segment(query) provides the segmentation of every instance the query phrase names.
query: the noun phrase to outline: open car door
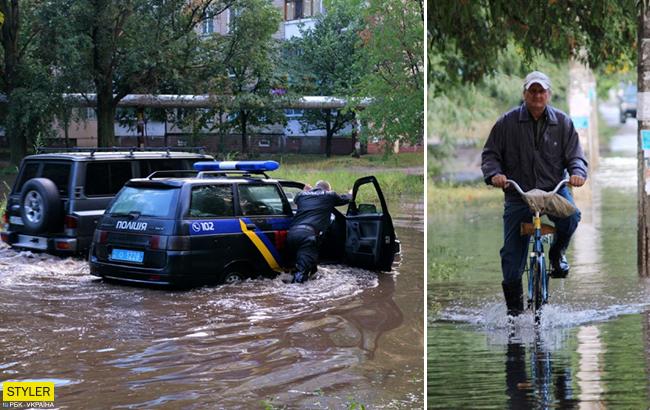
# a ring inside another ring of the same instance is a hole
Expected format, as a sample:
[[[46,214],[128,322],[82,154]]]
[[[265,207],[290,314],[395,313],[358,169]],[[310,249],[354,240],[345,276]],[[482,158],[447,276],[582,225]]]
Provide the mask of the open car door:
[[[373,175],[358,179],[354,184],[352,198],[346,216],[346,226],[345,257],[347,264],[373,270],[390,271],[396,254],[400,253],[400,245],[395,234],[391,216],[388,211],[384,197],[377,180]]]

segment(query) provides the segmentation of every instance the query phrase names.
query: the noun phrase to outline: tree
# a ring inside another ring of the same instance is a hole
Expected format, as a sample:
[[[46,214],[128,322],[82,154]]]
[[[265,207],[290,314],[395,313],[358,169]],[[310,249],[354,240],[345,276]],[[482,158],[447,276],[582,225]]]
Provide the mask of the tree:
[[[70,86],[77,92],[95,91],[97,95],[98,146],[109,146],[114,144],[114,127],[116,106],[123,97],[131,93],[157,92],[166,82],[181,79],[189,74],[194,53],[198,48],[200,40],[195,30],[198,24],[221,13],[231,4],[231,0],[198,0],[189,2],[184,0],[123,0],[119,1],[97,0],[56,0],[43,5],[49,10],[48,18],[58,24],[50,24],[47,38],[52,44],[54,52],[51,57],[62,74],[76,79]]]
[[[334,0],[327,5],[328,13],[317,15],[314,27],[309,29],[301,30],[302,37],[294,37],[285,46],[290,76],[296,84],[296,91],[303,95],[312,95],[346,97],[351,97],[356,94],[363,74],[358,68],[362,65],[363,51],[358,47],[359,35],[362,25],[359,3],[345,0]],[[301,120],[303,131],[312,128],[326,130],[326,156],[330,157],[333,136],[340,131],[356,117],[354,111],[348,109],[344,110],[326,109],[322,110],[306,110]]]
[[[221,128],[228,128],[241,134],[242,153],[250,154],[248,138],[251,127],[260,127],[266,125],[284,123],[285,119],[283,112],[273,104],[272,99],[275,91],[284,89],[283,79],[277,72],[278,43],[272,37],[281,22],[280,12],[267,0],[238,0],[232,5],[229,35],[225,36],[212,36],[212,55],[208,60],[214,68],[209,74],[209,85],[215,94],[225,94],[231,96],[230,100],[213,112],[229,112],[226,122],[216,122],[215,127],[221,124]]]
[[[0,13],[3,17],[0,38],[3,50],[3,57],[0,68],[0,75],[2,82],[1,90],[8,100],[5,121],[5,127],[10,149],[10,160],[13,165],[18,165],[20,161],[27,153],[28,145],[49,135],[54,111],[54,100],[48,67],[43,64],[39,57],[36,39],[43,29],[35,17],[39,9],[37,3],[32,1],[2,0],[0,4]]]
[[[358,97],[371,97],[373,101],[368,108],[360,112],[360,118],[371,126],[365,128],[365,134],[369,132],[388,142],[403,140],[415,143],[422,142],[424,125],[424,59],[423,52],[424,20],[424,6],[421,0],[379,0],[370,2],[368,7],[362,9],[367,28],[362,32],[363,46],[368,59],[359,69],[366,73],[358,93]]]
[[[512,40],[529,60],[537,54],[565,61],[571,57],[586,59],[593,69],[604,64],[620,65],[636,61],[636,9],[631,2],[624,0],[579,0],[575,1],[555,0],[541,2],[494,0],[461,1],[446,0],[436,2],[436,6],[428,9],[429,67],[429,83],[434,95],[438,94],[461,80],[475,82],[494,71],[500,54]],[[582,54],[578,52],[583,49],[587,52]]]

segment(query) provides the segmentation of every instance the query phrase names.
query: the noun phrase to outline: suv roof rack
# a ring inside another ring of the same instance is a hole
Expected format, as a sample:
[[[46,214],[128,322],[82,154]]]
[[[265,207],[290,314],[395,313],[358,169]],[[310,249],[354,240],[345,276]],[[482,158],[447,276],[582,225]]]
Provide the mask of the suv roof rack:
[[[121,152],[128,151],[130,156],[133,156],[133,152],[142,152],[165,151],[169,157],[171,152],[195,152],[199,154],[205,154],[206,147],[131,147],[72,147],[74,148],[39,147],[35,150],[37,154],[48,153],[80,153],[89,152],[91,157],[94,157],[95,152]]]

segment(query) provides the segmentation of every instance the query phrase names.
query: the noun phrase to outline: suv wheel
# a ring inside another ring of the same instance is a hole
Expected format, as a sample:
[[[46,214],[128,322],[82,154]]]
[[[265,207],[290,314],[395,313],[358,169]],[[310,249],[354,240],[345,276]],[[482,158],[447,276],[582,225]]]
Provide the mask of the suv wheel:
[[[51,180],[44,178],[33,178],[25,183],[22,190],[20,206],[21,216],[26,230],[31,233],[40,233],[53,229],[57,230],[57,224],[61,222],[62,207],[58,190],[55,184]]]

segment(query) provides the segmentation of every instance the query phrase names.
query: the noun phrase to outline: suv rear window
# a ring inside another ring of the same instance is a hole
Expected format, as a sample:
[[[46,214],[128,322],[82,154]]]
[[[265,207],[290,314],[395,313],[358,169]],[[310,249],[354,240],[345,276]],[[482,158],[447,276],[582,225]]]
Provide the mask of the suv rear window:
[[[276,185],[239,185],[239,200],[241,209],[243,215],[281,215],[285,214],[285,208],[280,191]]]
[[[43,178],[47,178],[53,181],[57,188],[61,196],[66,196],[68,192],[68,188],[70,175],[70,171],[71,165],[63,163],[45,163],[42,170],[41,175]]]
[[[101,162],[96,163],[87,163],[86,180],[84,189],[87,196],[113,196],[120,190],[127,181],[133,178],[131,162]]]
[[[39,163],[32,162],[30,163],[26,163],[23,168],[19,181],[15,185],[14,192],[20,192],[24,184],[29,180],[36,177],[38,172],[39,167]]]
[[[189,215],[191,217],[215,217],[234,216],[232,189],[231,185],[212,185],[210,186],[199,186],[193,187],[192,192]]]
[[[140,216],[163,217],[167,217],[173,214],[179,189],[142,188],[140,187],[125,187],[119,194],[108,211],[108,213],[113,215],[118,214],[124,215],[133,214],[139,214]]]

